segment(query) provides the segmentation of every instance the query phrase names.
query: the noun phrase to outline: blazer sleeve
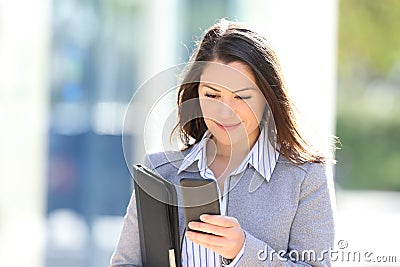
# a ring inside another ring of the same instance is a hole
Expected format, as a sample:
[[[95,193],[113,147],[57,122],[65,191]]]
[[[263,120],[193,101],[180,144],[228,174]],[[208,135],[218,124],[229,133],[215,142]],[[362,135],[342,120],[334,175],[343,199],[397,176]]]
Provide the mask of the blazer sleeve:
[[[329,251],[333,247],[335,227],[334,224],[335,202],[333,181],[331,169],[324,165],[315,163],[310,163],[308,167],[306,175],[301,185],[297,210],[293,220],[289,236],[288,251],[276,251],[266,243],[245,231],[246,237],[245,243],[246,243],[244,255],[237,266],[312,266],[316,267],[331,266],[329,255]]]
[[[135,195],[134,190],[128,205],[126,214],[124,218],[122,230],[120,234],[119,240],[115,250],[111,258],[110,267],[141,267],[141,257],[140,244],[136,204]]]

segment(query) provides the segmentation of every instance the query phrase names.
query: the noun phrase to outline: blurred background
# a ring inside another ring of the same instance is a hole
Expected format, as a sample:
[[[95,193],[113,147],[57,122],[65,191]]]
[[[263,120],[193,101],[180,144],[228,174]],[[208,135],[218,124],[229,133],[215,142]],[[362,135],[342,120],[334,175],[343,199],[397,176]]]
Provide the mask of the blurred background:
[[[0,266],[62,267],[67,266],[107,266],[117,240],[132,188],[131,178],[122,149],[122,128],[125,111],[134,93],[150,76],[171,66],[186,61],[203,31],[221,18],[243,21],[251,25],[268,38],[278,54],[291,95],[300,111],[326,141],[328,135],[339,136],[341,144],[336,152],[335,180],[337,203],[337,240],[345,240],[348,245],[342,252],[372,252],[371,262],[354,262],[345,258],[334,263],[338,266],[400,266],[400,144],[400,0],[310,0],[300,1],[278,0],[259,1],[227,0],[48,0],[14,1],[0,0]],[[132,148],[143,140],[143,133],[124,135]],[[130,160],[139,163],[144,156],[136,152]]]

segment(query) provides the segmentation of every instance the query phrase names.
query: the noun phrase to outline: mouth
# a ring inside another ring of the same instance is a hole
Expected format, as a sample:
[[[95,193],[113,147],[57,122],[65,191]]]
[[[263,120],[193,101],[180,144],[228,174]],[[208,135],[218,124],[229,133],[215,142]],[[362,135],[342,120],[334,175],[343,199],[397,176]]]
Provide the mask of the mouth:
[[[229,124],[221,124],[217,122],[214,122],[218,125],[217,126],[225,130],[231,130],[235,129],[241,125],[241,122],[237,123]]]

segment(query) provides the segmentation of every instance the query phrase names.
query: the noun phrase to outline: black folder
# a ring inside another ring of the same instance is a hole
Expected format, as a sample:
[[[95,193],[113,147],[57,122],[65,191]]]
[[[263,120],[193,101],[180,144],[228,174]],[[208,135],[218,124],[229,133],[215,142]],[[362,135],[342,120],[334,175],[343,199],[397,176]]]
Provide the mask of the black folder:
[[[181,252],[179,236],[179,225],[177,203],[177,193],[174,185],[162,177],[143,166],[139,165],[134,165],[134,186],[137,208],[138,224],[139,228],[142,263],[142,267],[168,267],[172,266],[181,267]]]

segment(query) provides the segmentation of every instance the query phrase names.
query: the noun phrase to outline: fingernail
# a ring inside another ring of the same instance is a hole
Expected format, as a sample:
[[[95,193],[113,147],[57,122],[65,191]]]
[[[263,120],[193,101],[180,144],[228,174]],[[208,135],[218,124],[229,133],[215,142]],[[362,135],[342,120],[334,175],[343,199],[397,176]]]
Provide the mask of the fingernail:
[[[187,232],[186,235],[189,239],[190,238],[192,237],[192,233],[191,232]]]
[[[207,215],[204,214],[200,216],[200,220],[201,220],[203,221],[207,219]]]

